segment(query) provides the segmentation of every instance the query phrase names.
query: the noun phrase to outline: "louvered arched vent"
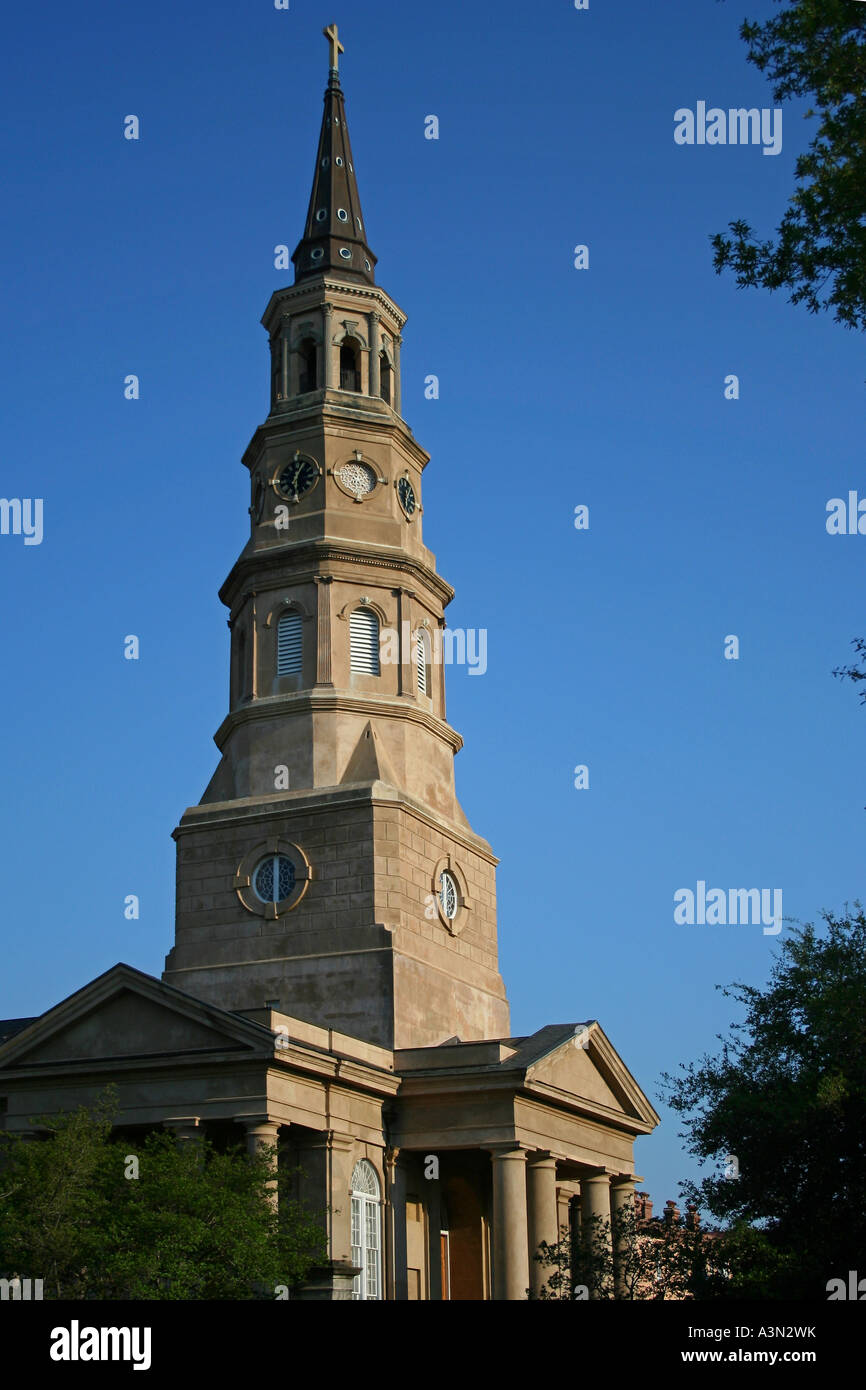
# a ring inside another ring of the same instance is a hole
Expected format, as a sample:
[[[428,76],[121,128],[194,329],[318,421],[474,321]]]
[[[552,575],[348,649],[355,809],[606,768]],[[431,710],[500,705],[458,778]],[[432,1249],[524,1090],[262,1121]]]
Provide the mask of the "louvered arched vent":
[[[380,675],[379,622],[377,615],[366,608],[354,610],[350,616],[350,662],[352,671],[376,676]]]
[[[302,673],[302,620],[299,614],[292,612],[283,615],[279,621],[277,635],[277,674],[282,675]]]
[[[419,693],[426,696],[428,692],[428,663],[427,646],[429,639],[422,629],[416,635],[415,655],[416,659],[418,687]]]

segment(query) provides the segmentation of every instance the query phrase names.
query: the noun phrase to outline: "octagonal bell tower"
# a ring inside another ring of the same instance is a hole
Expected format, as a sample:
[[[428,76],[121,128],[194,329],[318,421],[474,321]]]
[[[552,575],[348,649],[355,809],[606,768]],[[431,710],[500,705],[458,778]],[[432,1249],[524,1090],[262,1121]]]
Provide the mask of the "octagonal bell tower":
[[[163,979],[226,1009],[255,1009],[276,1001],[282,1012],[392,1048],[509,1035],[509,1011],[498,967],[494,855],[471,829],[455,797],[454,758],[463,742],[446,721],[443,652],[444,611],[453,596],[423,541],[422,474],[429,460],[402,417],[400,352],[405,314],[375,282],[376,259],[367,241],[338,70],[340,46],[332,25],[330,72],[306,226],[294,257],[295,284],[272,295],[262,320],[270,342],[270,412],[243,455],[250,477],[250,537],[221,590],[231,633],[229,713],[215,736],[222,758],[199,805],[186,811],[177,829],[177,935]]]

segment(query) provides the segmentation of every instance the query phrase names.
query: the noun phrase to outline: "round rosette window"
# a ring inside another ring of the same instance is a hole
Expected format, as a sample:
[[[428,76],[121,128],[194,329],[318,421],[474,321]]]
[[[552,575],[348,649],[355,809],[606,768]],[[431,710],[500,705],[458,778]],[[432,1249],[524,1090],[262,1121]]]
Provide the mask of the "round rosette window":
[[[435,866],[433,884],[433,896],[440,921],[452,935],[458,935],[465,925],[470,907],[464,877],[450,856],[446,856]]]
[[[375,469],[358,455],[355,459],[348,461],[333,471],[333,477],[342,491],[356,502],[362,502],[374,492],[380,479]]]
[[[275,919],[294,909],[301,901],[312,878],[312,872],[309,862],[300,847],[287,841],[278,840],[260,843],[245,857],[236,874],[234,886],[242,905],[251,913]]]

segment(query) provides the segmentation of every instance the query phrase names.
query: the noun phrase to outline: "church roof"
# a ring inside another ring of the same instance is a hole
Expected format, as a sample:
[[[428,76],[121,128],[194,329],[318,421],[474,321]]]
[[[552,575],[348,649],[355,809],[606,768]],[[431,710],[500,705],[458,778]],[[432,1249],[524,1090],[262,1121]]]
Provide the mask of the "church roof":
[[[0,1020],[0,1046],[23,1030],[36,1020],[37,1015],[33,1017],[4,1020]]]
[[[357,283],[375,284],[375,256],[368,245],[345,111],[345,102],[337,67],[332,65],[324,98],[324,109],[309,207],[303,236],[292,258],[295,268],[295,282],[326,273]],[[332,51],[332,63],[338,62],[336,43]]]

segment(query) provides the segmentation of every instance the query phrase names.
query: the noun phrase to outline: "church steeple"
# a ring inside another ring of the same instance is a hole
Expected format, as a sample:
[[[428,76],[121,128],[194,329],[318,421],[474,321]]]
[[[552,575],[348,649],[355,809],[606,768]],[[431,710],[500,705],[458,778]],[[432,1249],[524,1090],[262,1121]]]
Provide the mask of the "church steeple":
[[[345,103],[339,76],[339,54],[345,50],[339,40],[337,26],[333,24],[323,31],[331,46],[331,64],[311,195],[303,237],[292,257],[295,268],[295,283],[323,273],[338,276],[352,282],[374,284],[376,259],[367,242],[345,111]]]
[[[508,1005],[498,965],[495,905],[495,856],[471,828],[457,800],[453,761],[463,741],[446,720],[445,666],[462,648],[446,630],[445,610],[453,595],[423,539],[423,473],[430,459],[402,417],[401,346],[406,314],[373,279],[373,256],[366,244],[337,68],[340,41],[331,25],[331,72],[306,232],[295,256],[296,283],[273,291],[262,320],[270,344],[270,409],[242,457],[249,474],[249,539],[219,593],[229,612],[231,671],[228,713],[215,737],[222,758],[199,805],[188,809],[178,827],[177,932],[165,979],[230,1009],[256,1008],[278,998],[292,1016],[388,1047],[426,1046],[450,1038],[509,1037]]]

